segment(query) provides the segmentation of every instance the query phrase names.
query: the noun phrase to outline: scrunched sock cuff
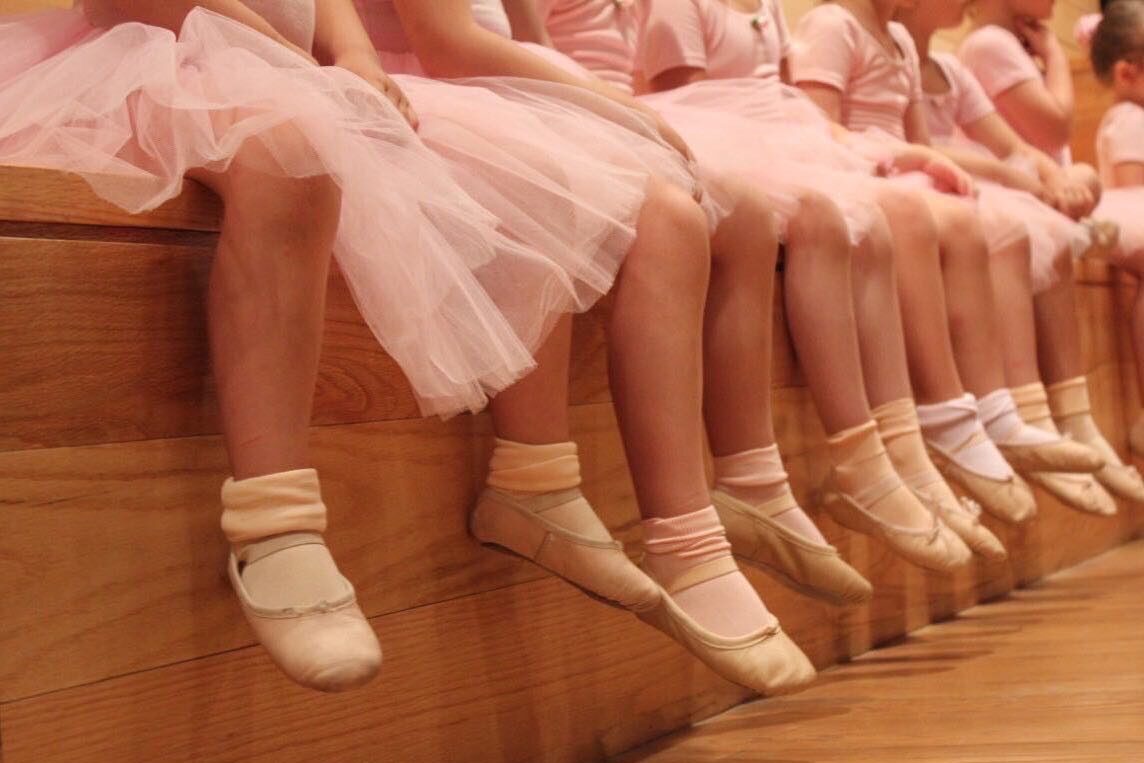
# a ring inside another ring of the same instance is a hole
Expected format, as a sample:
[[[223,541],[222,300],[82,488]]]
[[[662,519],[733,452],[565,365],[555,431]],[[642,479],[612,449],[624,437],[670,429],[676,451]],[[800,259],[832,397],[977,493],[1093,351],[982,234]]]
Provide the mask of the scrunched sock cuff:
[[[577,488],[581,483],[580,467],[577,444],[573,442],[552,443],[539,445],[520,443],[498,438],[490,462],[487,483],[490,487],[514,493],[543,493]]]
[[[224,533],[232,545],[241,545],[271,536],[292,532],[307,532],[324,533],[327,524],[326,508],[321,498],[318,476],[316,469],[300,469],[240,480],[229,478],[225,481],[221,491],[223,509],[221,524]]]

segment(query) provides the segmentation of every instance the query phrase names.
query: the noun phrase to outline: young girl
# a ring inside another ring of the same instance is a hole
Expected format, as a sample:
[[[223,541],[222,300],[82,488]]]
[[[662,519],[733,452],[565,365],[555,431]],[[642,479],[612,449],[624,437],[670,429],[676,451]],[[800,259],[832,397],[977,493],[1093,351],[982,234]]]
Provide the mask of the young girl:
[[[828,113],[846,121],[847,126],[881,132],[925,145],[929,140],[921,88],[920,67],[914,45],[905,29],[889,21],[900,4],[894,0],[845,0],[813,9],[800,23],[792,69],[794,78]],[[1077,450],[1076,462],[1063,462],[1052,471],[1074,470],[1091,471],[1103,462],[1094,452],[1060,439],[1058,434],[1029,427],[1013,428],[1010,421],[1020,422],[1002,364],[973,362],[985,346],[963,345],[957,359],[971,387],[982,397],[979,408],[990,435],[1002,444],[1027,473],[1036,473],[1037,466],[1024,459],[1022,451],[1030,445],[1054,443]],[[963,281],[961,287],[946,281],[951,306],[970,307],[965,289],[983,290],[987,296],[960,319],[981,326],[1008,324],[1015,304],[1008,298],[998,301],[992,298],[994,277],[1028,278],[1028,237],[1013,238],[1005,232],[1012,223],[995,210],[984,218],[992,235],[977,251],[984,254],[985,246],[997,253],[990,262],[979,263],[984,282]],[[1078,509],[1104,514],[1115,512],[1115,503],[1088,477],[1053,478],[1057,493]],[[927,198],[940,222],[955,211],[953,204],[973,210],[970,204],[930,194]],[[1035,363],[1034,340],[1029,332],[1015,348],[1025,354],[1024,367]],[[1000,280],[1004,290],[1014,289],[1028,304],[1019,282]],[[941,455],[942,444],[931,442],[931,447]]]
[[[1115,264],[1140,277],[1144,277],[1144,228],[1140,213],[1144,199],[1144,2],[1115,0],[1102,3],[1103,14],[1084,37],[1096,75],[1113,90],[1117,102],[1103,117],[1097,136],[1098,167],[1105,190],[1096,215],[1116,222],[1120,228],[1119,243],[1113,254]],[[1138,378],[1144,385],[1144,291],[1138,288],[1133,310],[1133,328]],[[1144,454],[1144,413],[1131,428],[1131,443],[1134,451]]]
[[[616,305],[609,340],[610,366],[619,422],[644,522],[644,568],[655,582],[658,598],[629,603],[642,617],[675,638],[723,676],[763,692],[788,690],[808,681],[814,672],[736,567],[706,485],[703,461],[703,414],[724,424],[719,434],[750,471],[767,462],[760,416],[743,417],[742,410],[765,412],[769,393],[769,304],[776,246],[768,208],[753,191],[719,186],[726,213],[710,216],[716,262],[709,288],[705,278],[694,283],[708,292],[708,309],[666,289],[638,308]],[[488,171],[488,155],[532,142],[531,129],[497,101],[526,76],[531,87],[552,97],[517,97],[509,104],[514,110],[550,109],[581,102],[624,106],[613,118],[630,120],[633,113],[668,135],[671,129],[645,108],[600,83],[572,75],[507,40],[508,26],[500,3],[360,2],[359,6],[388,66],[440,76],[486,75],[455,84],[407,76],[398,78],[418,106],[422,138],[447,158],[459,182],[496,211],[499,196],[517,196],[512,177]],[[497,445],[486,489],[472,515],[472,529],[479,540],[517,552],[597,595],[616,571],[600,568],[598,550],[611,541],[585,501],[569,501],[565,456],[551,446],[566,447],[566,425]],[[705,237],[681,237],[677,226],[649,226],[662,249],[687,250],[664,258],[707,256]],[[596,129],[569,119],[556,127],[583,151],[599,153],[607,146]],[[840,591],[852,600],[869,597],[869,584],[837,558],[832,568]],[[577,154],[552,143],[546,151],[555,179],[576,168]],[[704,363],[700,366],[700,333],[668,320],[683,309],[702,327]],[[620,279],[616,295],[640,288],[650,272]],[[695,202],[678,198],[675,213],[702,220]],[[482,136],[482,143],[458,141],[450,124]],[[809,521],[799,512],[783,510],[784,521],[799,524]],[[574,187],[589,200],[598,190],[588,183]],[[505,419],[494,401],[494,419],[503,434]],[[515,422],[535,430],[535,416]],[[603,533],[585,537],[586,525],[596,526]],[[537,204],[538,215],[554,213]],[[639,140],[635,124],[630,140]]]
[[[970,8],[974,29],[961,44],[957,55],[975,76],[1000,113],[1024,140],[1058,160],[1069,178],[1088,187],[1096,199],[1101,197],[1101,181],[1091,166],[1072,163],[1068,145],[1074,109],[1074,91],[1067,57],[1046,22],[1052,16],[1053,0],[975,0]],[[1115,450],[1107,443],[1092,419],[1087,389],[1082,375],[1049,385],[1047,392],[1052,415],[1061,430],[1098,451],[1107,463],[1095,476],[1106,488],[1129,499],[1139,499],[1143,488],[1138,474],[1123,464]]]
[[[227,209],[210,294],[213,355],[234,477],[223,488],[223,528],[232,544],[230,576],[249,622],[274,660],[296,682],[327,691],[359,686],[378,671],[378,642],[321,540],[326,514],[306,452],[306,433],[322,326],[328,252],[332,248],[369,325],[404,368],[425,410],[443,414],[480,407],[490,395],[540,365],[499,397],[497,422],[522,440],[567,426],[566,409],[550,404],[566,380],[567,311],[584,307],[606,288],[624,258],[610,339],[626,356],[613,370],[622,390],[636,388],[655,404],[685,400],[699,374],[699,325],[707,274],[703,216],[687,195],[654,178],[644,161],[683,184],[692,182],[680,155],[647,135],[648,123],[617,112],[610,121],[567,104],[553,109],[602,140],[597,148],[613,165],[579,153],[580,163],[554,168],[533,155],[519,161],[493,156],[483,169],[511,175],[500,208],[517,212],[511,228],[461,192],[441,161],[424,150],[400,113],[416,121],[402,93],[382,71],[352,6],[341,0],[262,4],[215,0],[207,11],[191,3],[123,3],[94,0],[85,8],[102,30],[75,11],[41,14],[0,24],[6,56],[0,71],[0,100],[8,117],[0,128],[0,161],[80,172],[102,196],[132,211],[151,208],[176,194],[185,175],[200,179],[222,194]],[[536,454],[525,445],[502,454],[512,478],[561,483],[563,500],[548,515],[554,537],[565,531],[586,550],[600,594],[664,618],[660,588],[630,563],[579,497],[575,447],[548,448],[538,475]],[[814,670],[772,620],[709,646],[750,686],[789,688],[809,680]],[[532,110],[513,113],[537,139],[559,145]],[[601,183],[593,206],[568,192],[567,183]],[[555,199],[551,219],[534,219],[534,199]],[[549,546],[557,562],[574,556],[556,538]],[[530,237],[551,245],[544,253],[518,243]],[[474,138],[456,125],[445,125],[457,142]],[[679,369],[679,380],[659,374],[660,361]],[[339,66],[319,69],[306,51],[316,55]],[[656,432],[674,446],[675,426]],[[540,97],[516,90],[504,98]]]
[[[1038,193],[1081,218],[1092,211],[1087,187],[1071,180],[1059,165],[1042,152],[1023,142],[994,110],[976,80],[953,55],[929,55],[929,40],[937,29],[958,26],[962,19],[961,6],[927,0],[920,0],[897,14],[919,47],[930,134],[966,168],[991,180],[982,183],[982,204],[1025,221],[1030,232],[1033,302],[1029,288],[1010,288],[1006,285],[1029,279],[1028,269],[1017,259],[993,258],[995,288],[1006,293],[1001,302],[1009,307],[1002,319],[1007,327],[1007,378],[1024,417],[1054,435],[1058,433],[1047,408],[1046,395],[1033,353],[1027,351],[1039,333],[1040,364],[1050,383],[1069,382],[1083,375],[1072,278],[1072,256],[1088,237],[1080,227],[1023,191]],[[1027,476],[1072,506],[1078,495],[1093,491],[1088,477],[1034,471]],[[1144,486],[1132,469],[1110,465],[1103,470],[1120,495],[1137,500],[1144,498]],[[996,156],[1008,156],[1009,162],[1001,162]]]
[[[913,411],[904,352],[883,352],[885,346],[903,346],[894,284],[888,231],[879,209],[853,192],[843,200],[852,240],[858,241],[856,266],[859,276],[852,289],[848,262],[829,249],[841,251],[847,242],[837,239],[824,248],[831,231],[820,189],[827,190],[832,180],[854,187],[837,169],[842,166],[862,167],[864,163],[835,144],[822,120],[807,128],[821,132],[824,149],[838,157],[833,169],[820,157],[814,166],[789,167],[783,156],[813,154],[813,147],[777,146],[757,139],[761,114],[752,112],[750,120],[734,109],[742,103],[713,101],[734,89],[711,81],[710,100],[652,96],[642,99],[650,105],[666,107],[671,124],[683,128],[688,141],[698,140],[699,164],[728,172],[738,169],[763,187],[788,184],[800,176],[806,188],[801,206],[788,217],[784,274],[789,322],[798,355],[828,435],[828,453],[850,481],[849,492],[860,493],[846,458],[854,434],[859,431],[882,451],[862,377],[864,364],[878,403],[905,400],[902,424],[890,443],[888,476],[911,449],[906,445],[914,436],[924,463],[905,471],[919,500],[940,506],[942,515],[976,551],[995,559],[1003,553],[1000,544],[956,500],[925,458],[916,429],[910,427]],[[607,80],[633,89],[638,23],[631,5],[557,0],[541,8],[549,31],[527,30],[530,39],[549,39]],[[911,537],[933,524],[903,490],[862,506],[866,523],[848,513],[841,521],[862,531],[880,535],[908,559],[932,568],[934,564],[910,548]],[[771,568],[765,548],[760,550],[746,517],[758,528],[766,525],[764,512],[743,499],[744,490],[716,461],[716,504],[728,523],[733,542],[746,560]],[[746,85],[760,93],[768,88],[764,77]],[[651,8],[652,15],[670,13],[670,2]],[[823,543],[818,534],[800,539],[802,545]],[[888,409],[880,419],[885,431],[893,417]],[[824,299],[836,308],[827,312],[818,308]],[[783,101],[783,94],[775,89],[773,105]],[[858,308],[857,326],[850,305]]]

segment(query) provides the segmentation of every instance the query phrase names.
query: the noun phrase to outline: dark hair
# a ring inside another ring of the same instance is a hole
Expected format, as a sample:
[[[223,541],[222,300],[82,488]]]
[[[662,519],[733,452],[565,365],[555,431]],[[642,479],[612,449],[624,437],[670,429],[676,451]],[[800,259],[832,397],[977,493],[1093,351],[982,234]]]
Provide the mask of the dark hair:
[[[1091,59],[1093,68],[1098,77],[1107,82],[1111,80],[1114,66],[1118,61],[1139,58],[1144,52],[1144,0],[1102,0],[1101,4],[1103,17],[1096,30],[1091,43]]]

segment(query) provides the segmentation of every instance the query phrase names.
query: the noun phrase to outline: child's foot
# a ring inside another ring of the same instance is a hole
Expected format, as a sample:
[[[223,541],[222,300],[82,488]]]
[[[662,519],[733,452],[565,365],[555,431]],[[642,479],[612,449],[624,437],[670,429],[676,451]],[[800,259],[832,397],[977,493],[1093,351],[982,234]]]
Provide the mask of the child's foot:
[[[1008,556],[1000,540],[980,522],[980,508],[973,500],[957,498],[930,460],[922,437],[913,399],[905,398],[883,404],[873,411],[881,437],[894,467],[905,483],[922,503],[931,507],[946,525],[975,553],[990,561],[1002,561]]]
[[[881,538],[900,556],[923,568],[943,572],[951,571],[967,564],[971,557],[969,549],[936,515],[919,501],[902,481],[884,448],[874,420],[831,436],[826,442],[834,468],[832,478],[834,490],[823,499],[827,510],[837,522],[855,531]]]
[[[358,606],[353,586],[341,575],[320,534],[325,529],[325,511],[315,470],[305,469],[237,481],[227,480],[222,489],[223,526],[233,550],[229,561],[229,576],[245,615],[257,637],[281,671],[302,686],[330,692],[359,687],[373,678],[380,668],[381,652],[375,633]]]
[[[987,511],[1005,522],[1019,523],[1027,520],[1036,514],[1036,502],[1031,490],[1015,473],[987,435],[978,417],[976,405],[972,395],[967,395],[937,404],[917,406],[917,412],[926,444],[934,464],[949,481],[966,493]]]
[[[766,695],[790,692],[814,680],[815,670],[801,650],[788,638],[735,563],[715,507],[708,507],[679,517],[643,520],[645,555],[641,566],[663,589],[661,605],[639,616],[676,640],[721,676]]]
[[[1013,468],[1023,474],[1030,472],[1094,472],[1104,465],[1104,458],[1090,447],[1026,423],[1020,416],[1015,396],[1020,395],[1024,399],[1038,390],[1043,396],[1043,389],[1038,382],[1018,388],[1011,393],[1009,389],[999,389],[977,401],[979,415],[987,433]]]
[[[797,503],[791,491],[776,445],[715,459],[715,488],[712,499],[736,556],[759,567],[793,590],[839,605],[862,603],[872,597],[872,586],[863,576],[843,560]]]
[[[1103,457],[1105,464],[1095,475],[1097,480],[1111,492],[1127,500],[1144,501],[1144,481],[1135,467],[1124,464],[1116,452],[1101,433],[1092,416],[1085,376],[1081,376],[1051,385],[1048,389],[1048,400],[1053,418],[1060,429],[1074,439],[1091,447]]]
[[[470,531],[479,542],[498,546],[536,563],[604,602],[634,611],[646,610],[659,604],[659,587],[629,559],[619,542],[615,541],[579,490],[579,464],[574,443],[528,445],[498,439],[490,466],[489,485],[482,493],[470,518]]]

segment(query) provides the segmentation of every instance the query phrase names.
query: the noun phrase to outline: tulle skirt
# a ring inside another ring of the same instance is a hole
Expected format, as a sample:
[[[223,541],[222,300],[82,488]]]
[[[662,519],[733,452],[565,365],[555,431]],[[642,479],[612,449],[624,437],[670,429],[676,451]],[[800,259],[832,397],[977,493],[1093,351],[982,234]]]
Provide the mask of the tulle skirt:
[[[1144,187],[1106,189],[1097,208],[1092,214],[1092,218],[1098,220],[1106,220],[1116,223],[1119,227],[1119,242],[1116,249],[1116,255],[1127,258],[1136,258],[1144,254]]]
[[[854,245],[865,238],[875,217],[869,188],[877,163],[849,149],[832,136],[830,124],[811,102],[780,83],[758,79],[705,80],[673,90],[639,96],[643,102],[660,112],[668,123],[682,135],[695,153],[701,172],[707,177],[737,176],[751,181],[766,194],[778,217],[781,231],[799,209],[799,198],[807,192],[822,193],[837,203],[847,224]]]
[[[222,171],[257,154],[258,170],[283,177],[331,176],[341,189],[342,205],[334,254],[369,327],[404,370],[425,413],[444,415],[482,408],[488,397],[533,369],[532,354],[559,313],[586,308],[608,288],[634,235],[633,224],[649,174],[635,162],[604,172],[608,155],[589,168],[542,160],[538,150],[521,158],[510,149],[551,137],[539,115],[526,124],[510,124],[519,114],[483,117],[487,133],[465,133],[463,122],[438,124],[430,105],[425,136],[453,153],[448,162],[426,148],[390,103],[366,82],[345,70],[316,66],[239,23],[198,8],[189,14],[180,34],[132,22],[104,30],[90,27],[79,10],[47,12],[0,21],[0,163],[78,172],[101,197],[132,213],[151,209],[178,194],[188,170]],[[495,185],[498,196],[475,201],[457,182],[455,155],[471,148],[481,158],[469,174],[475,188]],[[489,143],[494,125],[500,128],[497,153]],[[239,151],[249,141],[257,141],[266,151]],[[681,178],[688,173],[681,160],[674,163]],[[589,186],[587,172],[599,171]]]

